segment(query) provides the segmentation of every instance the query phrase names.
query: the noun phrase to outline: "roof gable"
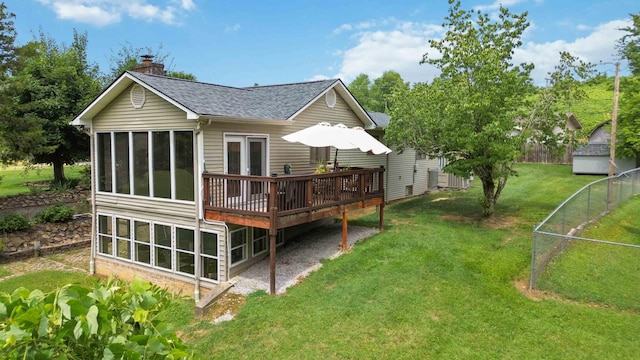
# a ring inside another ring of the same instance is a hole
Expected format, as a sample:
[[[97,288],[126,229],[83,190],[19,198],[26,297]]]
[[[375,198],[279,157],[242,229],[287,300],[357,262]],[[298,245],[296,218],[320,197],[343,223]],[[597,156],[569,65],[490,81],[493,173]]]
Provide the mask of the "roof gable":
[[[161,76],[127,71],[111,85],[71,123],[75,125],[87,125],[91,119],[132,83],[137,83],[186,112],[189,119],[220,117],[240,119],[265,120],[291,120],[332,88],[342,96],[365,126],[373,126],[374,123],[340,80],[326,80],[287,84],[240,88],[224,86]]]

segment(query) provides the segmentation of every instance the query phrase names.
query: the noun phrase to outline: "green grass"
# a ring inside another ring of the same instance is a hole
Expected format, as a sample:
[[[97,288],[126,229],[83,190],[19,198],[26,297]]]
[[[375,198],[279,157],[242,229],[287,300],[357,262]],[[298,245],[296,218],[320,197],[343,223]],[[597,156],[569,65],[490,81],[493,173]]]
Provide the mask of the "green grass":
[[[636,335],[640,330],[640,318],[637,313],[583,303],[546,299],[534,301],[522,294],[514,283],[528,278],[532,228],[576,190],[599,177],[571,175],[571,166],[522,164],[518,166],[519,176],[510,179],[498,203],[496,220],[488,221],[479,218],[481,189],[478,185],[469,190],[436,193],[385,207],[385,231],[356,245],[351,251],[335,259],[325,261],[323,267],[279,297],[258,293],[250,296],[233,321],[217,324],[193,319],[193,303],[182,302],[164,316],[202,358],[241,359],[500,359],[635,358],[640,350]],[[377,226],[376,214],[349,223]]]
[[[46,181],[53,181],[53,168],[50,166],[42,166],[25,172],[22,167],[0,167],[0,197],[7,196],[31,193],[29,187],[22,185],[28,183]],[[81,177],[80,171],[84,166],[65,166],[65,176],[69,179],[80,179]]]
[[[589,242],[574,241],[566,252],[557,257],[547,268],[538,282],[538,287],[545,290],[554,292],[566,298],[583,302],[592,302],[621,309],[635,311],[640,313],[640,262],[640,249]],[[582,236],[589,238],[612,241],[636,245],[640,245],[640,227],[638,227],[638,214],[640,214],[640,199],[636,196],[602,219],[598,224],[587,228]]]
[[[526,280],[529,268],[532,228],[568,196],[597,177],[572,176],[570,166],[518,165],[521,176],[510,179],[498,206],[497,220],[485,221],[478,217],[480,190],[477,186],[468,191],[442,192],[385,207],[386,220],[384,232],[360,243],[349,253],[330,261],[284,295],[275,297],[260,293],[250,297],[234,321],[215,325],[205,322],[192,321],[191,308],[186,304],[171,315],[202,357],[228,358],[303,359],[384,358],[416,359],[433,358],[496,359],[634,358],[640,349],[635,333],[640,332],[640,319],[637,314],[583,304],[551,300],[534,301],[521,294],[513,283],[517,280]],[[373,215],[352,223],[375,225],[377,218]]]
[[[36,272],[29,273],[0,281],[0,292],[12,293],[17,287],[24,287],[30,290],[37,289],[47,292],[55,290],[63,285],[76,282],[87,285],[90,285],[95,279],[88,277],[84,274],[76,272],[49,270]]]

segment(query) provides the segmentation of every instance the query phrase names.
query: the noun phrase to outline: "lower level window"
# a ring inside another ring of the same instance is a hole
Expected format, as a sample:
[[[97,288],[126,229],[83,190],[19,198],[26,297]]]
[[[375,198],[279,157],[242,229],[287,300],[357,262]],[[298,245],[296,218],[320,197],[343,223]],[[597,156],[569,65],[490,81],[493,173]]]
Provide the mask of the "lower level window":
[[[98,216],[97,253],[131,261],[145,265],[191,276],[195,276],[195,230],[174,225],[164,224],[100,214]],[[218,246],[218,234],[200,231],[201,241],[200,256],[201,266],[200,277],[218,282],[219,269]],[[246,253],[246,235],[244,235],[245,243],[244,255]]]
[[[240,228],[230,232],[231,244],[231,264],[233,265],[243,261],[247,259],[247,228]]]

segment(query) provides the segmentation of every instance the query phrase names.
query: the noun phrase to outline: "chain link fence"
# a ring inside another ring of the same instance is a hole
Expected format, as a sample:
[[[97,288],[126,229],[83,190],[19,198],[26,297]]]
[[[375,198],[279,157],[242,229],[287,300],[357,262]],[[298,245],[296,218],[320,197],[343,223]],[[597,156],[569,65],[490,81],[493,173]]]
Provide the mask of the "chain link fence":
[[[640,167],[621,174],[595,181],[585,186],[567,199],[539,224],[534,229],[533,234],[530,285],[530,289],[535,288],[536,281],[543,272],[545,268],[554,257],[562,252],[570,241],[574,240],[595,242],[628,247],[640,248],[638,245],[618,243],[612,241],[586,238],[580,236],[585,227],[595,222],[636,194],[640,193]]]

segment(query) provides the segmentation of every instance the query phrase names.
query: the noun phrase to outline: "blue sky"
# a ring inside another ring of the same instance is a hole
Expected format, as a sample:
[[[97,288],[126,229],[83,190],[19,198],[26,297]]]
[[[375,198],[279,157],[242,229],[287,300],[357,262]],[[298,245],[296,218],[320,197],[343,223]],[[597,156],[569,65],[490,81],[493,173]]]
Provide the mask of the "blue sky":
[[[4,0],[9,12],[16,13],[15,23],[19,45],[30,41],[40,28],[60,43],[71,43],[73,28],[88,34],[88,59],[98,64],[102,71],[108,71],[110,58],[127,44],[136,47],[162,48],[172,61],[172,69],[194,74],[199,81],[231,86],[249,86],[296,82],[329,78],[340,78],[347,84],[363,72],[373,80],[387,70],[394,70],[411,83],[429,81],[437,74],[433,67],[419,64],[423,54],[428,51],[428,40],[440,38],[443,33],[442,25],[449,6],[447,0],[403,1],[324,0],[320,1],[176,0]],[[586,61],[595,63],[615,61],[615,43],[624,33],[618,29],[630,25],[630,13],[640,13],[640,3],[635,0],[461,0],[465,9],[477,8],[493,15],[501,2],[514,13],[528,12],[531,25],[523,37],[523,46],[515,55],[515,60],[532,62],[537,66],[533,74],[536,83],[543,84],[545,75],[557,63],[559,51],[566,50]],[[614,65],[599,65],[598,70],[613,75]]]

